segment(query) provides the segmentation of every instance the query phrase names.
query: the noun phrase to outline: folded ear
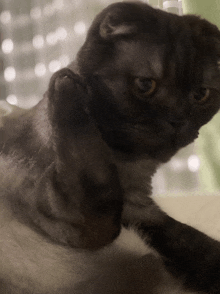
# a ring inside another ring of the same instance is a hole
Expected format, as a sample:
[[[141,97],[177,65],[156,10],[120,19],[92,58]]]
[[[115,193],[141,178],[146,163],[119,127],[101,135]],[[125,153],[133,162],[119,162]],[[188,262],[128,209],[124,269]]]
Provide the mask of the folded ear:
[[[125,21],[121,20],[117,13],[111,12],[107,14],[104,19],[101,23],[100,26],[100,36],[104,39],[111,39],[115,37],[116,36],[124,36],[128,35],[133,34],[137,31],[137,27],[133,22],[129,23]]]

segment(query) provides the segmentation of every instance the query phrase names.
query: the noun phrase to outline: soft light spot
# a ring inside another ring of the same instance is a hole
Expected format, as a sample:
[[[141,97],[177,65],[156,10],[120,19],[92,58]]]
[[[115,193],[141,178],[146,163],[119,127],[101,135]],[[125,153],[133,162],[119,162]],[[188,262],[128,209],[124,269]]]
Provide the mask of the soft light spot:
[[[16,72],[14,67],[7,67],[4,71],[4,77],[7,82],[10,82],[14,80],[16,76]]]
[[[67,35],[67,33],[66,29],[62,27],[58,27],[56,31],[56,35],[57,39],[62,40],[66,39]]]
[[[58,60],[52,60],[49,64],[49,68],[50,72],[53,72],[51,73],[55,72],[61,68],[61,62]]]
[[[3,24],[8,24],[11,20],[11,15],[10,11],[7,10],[3,11],[0,15],[0,19]]]
[[[172,158],[170,162],[170,165],[172,169],[173,170],[177,172],[179,172],[183,171],[186,167],[185,165],[186,165],[184,161],[178,158]]]
[[[44,39],[42,35],[38,35],[34,36],[34,37],[32,41],[33,45],[36,49],[41,49],[44,45]]]
[[[45,75],[46,71],[46,67],[44,63],[40,63],[36,64],[36,65],[34,70],[36,75],[36,76],[40,77]]]
[[[53,7],[58,10],[61,10],[62,9],[64,5],[64,1],[62,0],[54,0],[53,3]]]
[[[4,41],[3,39],[2,46],[2,51],[6,54],[8,54],[12,52],[14,48],[14,45],[12,40],[10,39],[5,39]]]
[[[188,159],[187,163],[188,165],[188,169],[192,172],[197,172],[199,169],[200,165],[200,161],[198,157],[199,156],[194,155],[191,155]]]
[[[84,22],[80,21],[81,22],[76,22],[74,26],[74,30],[76,34],[81,35],[85,33],[86,31],[86,26]]]
[[[12,95],[7,96],[6,100],[9,104],[13,105],[17,105],[18,103],[18,99],[17,98],[14,94],[10,94]]]
[[[40,18],[42,15],[41,8],[39,7],[35,7],[31,9],[30,14],[31,18],[36,20]]]
[[[61,63],[62,68],[63,67],[66,67],[70,62],[70,57],[67,55],[61,55],[59,59]]]
[[[52,32],[51,32],[47,34],[46,39],[47,43],[50,45],[55,45],[57,42],[57,37],[56,33]]]
[[[54,14],[54,6],[52,4],[48,4],[43,8],[43,12],[46,16],[50,16]]]

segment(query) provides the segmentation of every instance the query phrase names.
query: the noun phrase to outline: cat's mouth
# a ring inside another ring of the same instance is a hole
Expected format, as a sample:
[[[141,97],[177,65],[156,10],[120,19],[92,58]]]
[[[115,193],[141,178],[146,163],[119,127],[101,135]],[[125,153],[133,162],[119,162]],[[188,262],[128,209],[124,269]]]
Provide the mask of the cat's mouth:
[[[148,153],[149,149],[156,148],[167,145],[174,144],[176,133],[175,128],[168,123],[164,121],[161,128],[161,122],[156,124],[148,123],[150,124],[122,122],[120,123],[122,124],[104,125],[99,126],[104,140],[106,141],[108,145],[115,149],[125,152],[140,153]]]
[[[139,123],[121,122],[121,124],[116,124],[104,126],[102,125],[100,128],[103,138],[107,143],[111,147],[122,152],[127,153],[144,154],[148,154],[154,157],[158,157],[158,154],[164,154],[164,160],[171,157],[178,149],[187,145],[193,141],[198,135],[198,131],[194,130],[190,127],[188,123],[183,125],[179,125],[173,124],[166,120],[159,119],[152,122]],[[165,153],[168,157],[166,159]]]
[[[141,133],[144,137],[148,136],[147,142],[153,147],[154,145],[161,146],[161,144],[165,144],[171,148],[178,149],[187,145],[194,141],[198,137],[199,133],[197,129],[192,126],[188,121],[182,122],[178,122],[168,121],[164,119],[159,119],[153,124],[151,124],[149,133],[148,129],[148,125],[139,124],[133,125],[133,129]],[[152,145],[151,143],[152,140]]]

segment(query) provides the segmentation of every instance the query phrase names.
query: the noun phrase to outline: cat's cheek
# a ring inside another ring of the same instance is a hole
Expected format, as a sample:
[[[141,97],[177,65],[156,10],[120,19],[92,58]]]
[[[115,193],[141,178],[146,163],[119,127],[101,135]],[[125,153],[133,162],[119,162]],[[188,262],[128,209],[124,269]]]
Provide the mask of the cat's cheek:
[[[218,111],[220,107],[220,98],[219,94],[217,95],[212,95],[209,100],[205,103],[201,105],[194,105],[192,109],[191,110],[191,114],[190,121],[191,119],[191,124],[197,127],[197,129],[199,129],[204,125],[208,123],[216,114]]]
[[[197,124],[193,122],[187,122],[184,126],[177,130],[176,133],[174,141],[174,146],[175,144],[176,148],[181,148],[186,146],[194,141],[198,137],[199,133],[199,128]]]
[[[168,126],[164,123],[162,126],[154,122],[149,122],[148,125],[144,125],[130,126],[130,129],[127,130],[128,136],[134,142],[137,147],[145,149],[153,148],[167,144],[167,142],[172,141],[174,136],[174,131],[168,124]]]
[[[177,148],[181,148],[186,146],[194,142],[194,140],[196,140],[199,134],[197,130],[196,132],[192,132],[190,136],[188,135],[190,134],[183,134],[177,137],[176,141],[175,142],[176,149]]]

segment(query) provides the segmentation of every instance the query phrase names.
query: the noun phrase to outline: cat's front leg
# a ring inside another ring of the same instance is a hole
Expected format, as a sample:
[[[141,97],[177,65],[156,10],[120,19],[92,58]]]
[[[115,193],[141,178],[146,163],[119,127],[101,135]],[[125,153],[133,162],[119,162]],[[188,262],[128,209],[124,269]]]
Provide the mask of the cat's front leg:
[[[122,190],[120,186],[116,168],[112,161],[111,151],[103,141],[99,132],[96,127],[94,122],[90,116],[87,107],[89,97],[86,86],[78,75],[65,68],[54,74],[51,80],[47,94],[48,116],[51,126],[52,133],[51,138],[53,145],[54,160],[41,177],[36,185],[34,198],[38,199],[37,205],[39,213],[35,216],[34,221],[45,232],[54,240],[75,247],[91,249],[97,249],[113,241],[119,233],[122,207]]]
[[[181,280],[187,289],[209,294],[215,294],[220,293],[220,243],[195,229],[172,218],[159,209],[159,207],[155,203],[155,217],[151,219],[151,215],[149,213],[153,208],[153,200],[151,200],[148,207],[138,207],[130,203],[125,205],[124,218],[126,217],[126,224],[130,213],[130,219],[135,222],[138,229],[142,236],[146,237],[145,240],[163,256],[164,263],[169,271],[177,278]],[[144,209],[146,215],[144,221]]]
[[[179,222],[168,216],[164,220],[163,224],[160,224],[152,226],[143,223],[139,226],[139,230],[150,237],[150,244],[164,257],[164,261],[169,271],[178,278],[182,278],[187,288],[197,291],[201,291],[209,294],[220,293],[220,243],[201,232],[189,226]]]

